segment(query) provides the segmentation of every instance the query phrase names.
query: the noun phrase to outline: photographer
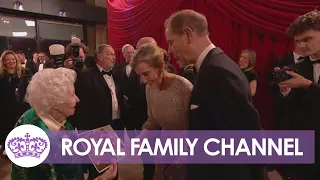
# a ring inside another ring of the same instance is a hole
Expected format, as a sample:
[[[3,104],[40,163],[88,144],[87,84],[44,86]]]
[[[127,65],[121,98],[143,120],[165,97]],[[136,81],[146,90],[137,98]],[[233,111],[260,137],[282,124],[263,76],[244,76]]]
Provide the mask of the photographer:
[[[66,48],[66,57],[67,57],[64,63],[64,67],[75,70],[77,73],[87,71],[88,69],[85,63],[87,52],[88,51],[86,46],[82,43],[81,44],[81,40],[77,38],[72,38],[72,39],[71,43],[68,44]]]
[[[281,116],[282,125],[284,125],[281,129],[298,130],[315,130],[316,136],[317,138],[320,127],[318,122],[320,118],[320,114],[318,112],[320,109],[320,83],[319,79],[320,71],[320,11],[315,10],[299,17],[292,23],[288,29],[288,35],[294,38],[296,45],[302,52],[302,54],[305,58],[299,62],[286,68],[275,67],[274,77],[280,89],[280,91],[288,106],[286,112],[283,112],[283,116]],[[304,180],[319,179],[319,165],[314,164],[312,165],[295,165],[286,166],[283,176],[287,179],[295,177],[296,180]],[[315,145],[316,148],[315,153],[315,162],[319,162],[318,148],[320,139],[316,138]]]

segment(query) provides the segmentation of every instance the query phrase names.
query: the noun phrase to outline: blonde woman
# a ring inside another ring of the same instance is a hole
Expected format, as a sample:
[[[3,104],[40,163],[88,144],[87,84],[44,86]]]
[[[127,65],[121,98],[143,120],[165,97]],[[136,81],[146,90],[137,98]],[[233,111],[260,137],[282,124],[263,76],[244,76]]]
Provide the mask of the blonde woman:
[[[239,66],[242,70],[247,78],[249,82],[250,86],[251,95],[253,96],[256,94],[257,84],[258,77],[256,71],[253,70],[255,65],[256,59],[256,53],[252,50],[248,49],[244,49],[240,54],[239,59]]]
[[[142,129],[151,130],[188,130],[188,106],[193,85],[188,80],[175,74],[170,73],[165,70],[164,51],[160,48],[153,44],[145,44],[138,49],[133,56],[132,65],[134,69],[140,77],[142,82],[146,84],[146,95],[148,110],[148,119],[142,127]],[[181,180],[185,179],[185,165],[156,165],[155,179],[159,180],[170,179]]]
[[[16,94],[18,86],[20,82],[20,78],[21,78],[24,71],[20,64],[20,62],[17,57],[15,53],[11,51],[4,51],[0,58],[0,112],[1,120],[2,124],[0,130],[0,144],[2,145],[0,153],[2,154],[4,147],[4,143],[7,135],[13,128],[17,118],[15,118],[17,110]]]

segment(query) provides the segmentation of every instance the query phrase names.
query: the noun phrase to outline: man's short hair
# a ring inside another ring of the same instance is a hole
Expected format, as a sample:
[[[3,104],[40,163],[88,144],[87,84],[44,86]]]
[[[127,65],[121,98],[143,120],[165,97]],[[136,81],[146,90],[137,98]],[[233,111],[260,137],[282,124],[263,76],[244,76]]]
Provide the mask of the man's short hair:
[[[25,54],[24,51],[20,50],[19,50],[14,53],[18,54]]]
[[[101,44],[96,48],[95,57],[94,59],[96,63],[98,59],[98,55],[103,53],[104,49],[108,47],[112,48],[112,46],[108,44]]]
[[[69,43],[66,47],[66,53],[67,55],[71,55],[72,53],[72,48],[73,44],[71,43]],[[79,44],[81,49],[83,49],[85,55],[86,53],[87,55],[88,50],[87,46],[85,44],[81,43]]]
[[[103,53],[104,49],[108,47],[112,48],[112,46],[108,44],[100,44],[97,48],[96,50],[96,54],[100,54]]]
[[[152,44],[157,45],[157,43],[155,39],[151,37],[143,37],[137,42],[136,49],[137,49],[141,47],[141,46],[145,44],[152,43]]]
[[[307,13],[296,18],[288,28],[287,31],[288,36],[293,37],[296,35],[297,35],[309,30],[313,30],[320,31],[320,11],[318,10],[314,10],[312,11]]]
[[[209,34],[208,31],[208,23],[206,17],[202,14],[192,10],[183,10],[177,12],[173,14],[166,20],[164,25],[166,29],[167,28],[170,27],[173,33],[177,35],[181,35],[185,32],[183,32],[184,28],[189,27],[192,31],[196,32],[199,36],[204,36]]]
[[[126,53],[125,52],[125,49],[128,47],[132,47],[134,50],[134,47],[133,46],[129,44],[125,44],[122,48],[122,54]]]

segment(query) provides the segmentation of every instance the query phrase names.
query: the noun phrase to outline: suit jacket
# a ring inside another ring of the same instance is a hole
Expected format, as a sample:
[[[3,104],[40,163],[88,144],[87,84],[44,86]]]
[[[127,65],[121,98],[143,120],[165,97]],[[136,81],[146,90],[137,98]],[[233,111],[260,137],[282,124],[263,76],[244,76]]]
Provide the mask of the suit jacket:
[[[253,106],[252,103],[249,84],[244,74],[236,63],[232,60],[219,48],[214,48],[208,53],[199,70],[192,92],[190,102],[191,106],[197,107],[190,110],[190,126],[191,130],[260,130],[259,114]],[[197,179],[216,179],[231,180],[235,179],[256,180],[263,179],[263,166],[245,165],[188,165],[188,179],[192,180]]]
[[[89,130],[97,128],[111,124],[112,120],[112,100],[111,91],[97,66],[95,66],[87,71],[79,73],[75,84],[76,94],[80,100],[76,107],[75,115],[71,118],[71,122],[80,130]],[[121,110],[123,99],[120,95],[120,93],[118,85],[115,80],[117,98],[118,98],[119,107]]]
[[[290,118],[291,122],[291,126],[287,128],[294,129],[310,129],[319,130],[320,128],[317,124],[318,119],[320,119],[320,115],[318,111],[320,107],[319,101],[320,102],[319,94],[320,94],[319,88],[320,84],[314,83],[307,89],[300,88],[292,89],[291,90],[288,96],[283,98],[289,103],[290,111],[286,112],[287,118]],[[298,73],[307,79],[314,81],[313,70],[313,66],[310,62],[310,58],[306,58],[303,62],[297,64]]]
[[[278,129],[301,130],[315,130],[315,160],[317,164],[320,160],[319,153],[320,146],[319,133],[320,127],[318,122],[320,118],[319,110],[320,108],[320,84],[316,83],[312,83],[310,87],[307,89],[300,88],[292,89],[291,90],[287,97],[283,97],[284,105],[285,105],[281,112],[277,112],[282,116],[277,117],[278,122]],[[306,58],[304,61],[296,65],[299,74],[308,79],[314,82],[313,70],[313,66],[310,62],[310,58]],[[292,171],[297,174],[308,174],[308,177],[318,177],[317,172],[319,168],[317,165],[298,165],[289,167],[294,169]],[[305,179],[309,179],[306,176]]]
[[[38,68],[36,64],[33,60],[27,60],[26,63],[25,67],[26,69],[26,73],[29,74],[35,74],[38,70]]]
[[[270,76],[270,84],[271,90],[274,95],[276,99],[276,102],[274,107],[274,111],[275,117],[272,122],[272,128],[275,129],[287,129],[286,126],[291,126],[290,124],[291,118],[286,118],[286,112],[290,112],[291,111],[290,107],[290,103],[286,98],[285,100],[280,92],[280,89],[278,85],[273,81],[272,76],[271,74]],[[277,58],[273,67],[277,67],[282,68],[285,66],[290,66],[294,64],[295,64],[294,57],[293,53],[292,53],[288,55],[280,58]]]
[[[75,91],[80,100],[76,107],[75,114],[69,118],[70,122],[79,130],[90,130],[98,128],[104,126],[110,125],[112,120],[112,100],[111,91],[108,85],[100,71],[97,66],[95,66],[87,71],[79,72],[77,75],[77,79],[75,83]],[[89,170],[89,179],[93,179],[102,174],[98,173],[93,165],[88,164],[83,166],[84,170]],[[123,99],[120,94],[119,85],[113,76],[115,82],[116,88],[116,92],[120,110],[121,111],[123,104]]]
[[[147,105],[145,91],[145,84],[140,82],[140,78],[132,68],[129,78],[126,73],[126,63],[121,63],[113,69],[114,76],[119,85],[121,95],[127,97],[128,99],[122,109],[121,115],[122,115],[125,125],[127,129],[136,129],[140,130],[143,124],[147,119]]]

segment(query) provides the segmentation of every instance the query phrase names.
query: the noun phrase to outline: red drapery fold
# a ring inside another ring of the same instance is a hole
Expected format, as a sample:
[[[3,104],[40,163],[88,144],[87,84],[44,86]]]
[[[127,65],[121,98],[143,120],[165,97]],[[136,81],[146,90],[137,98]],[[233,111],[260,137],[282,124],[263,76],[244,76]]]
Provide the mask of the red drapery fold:
[[[259,84],[256,95],[254,98],[255,105],[260,114],[262,124],[265,129],[270,129],[271,122],[273,118],[273,98],[269,90],[267,83],[267,76],[271,71],[275,58],[288,53],[292,52],[292,44],[285,34],[285,30],[296,17],[320,6],[320,2],[313,0],[267,0],[263,1],[259,0],[107,0],[108,16],[108,42],[116,49],[118,61],[122,61],[121,48],[124,44],[129,43],[135,46],[137,42],[141,37],[148,36],[154,37],[161,48],[168,48],[164,36],[164,22],[173,12],[183,9],[193,9],[203,14],[208,18],[210,37],[214,44],[220,47],[233,59],[237,62],[240,51],[246,48],[250,48],[257,52],[257,62],[255,68],[259,76]]]

